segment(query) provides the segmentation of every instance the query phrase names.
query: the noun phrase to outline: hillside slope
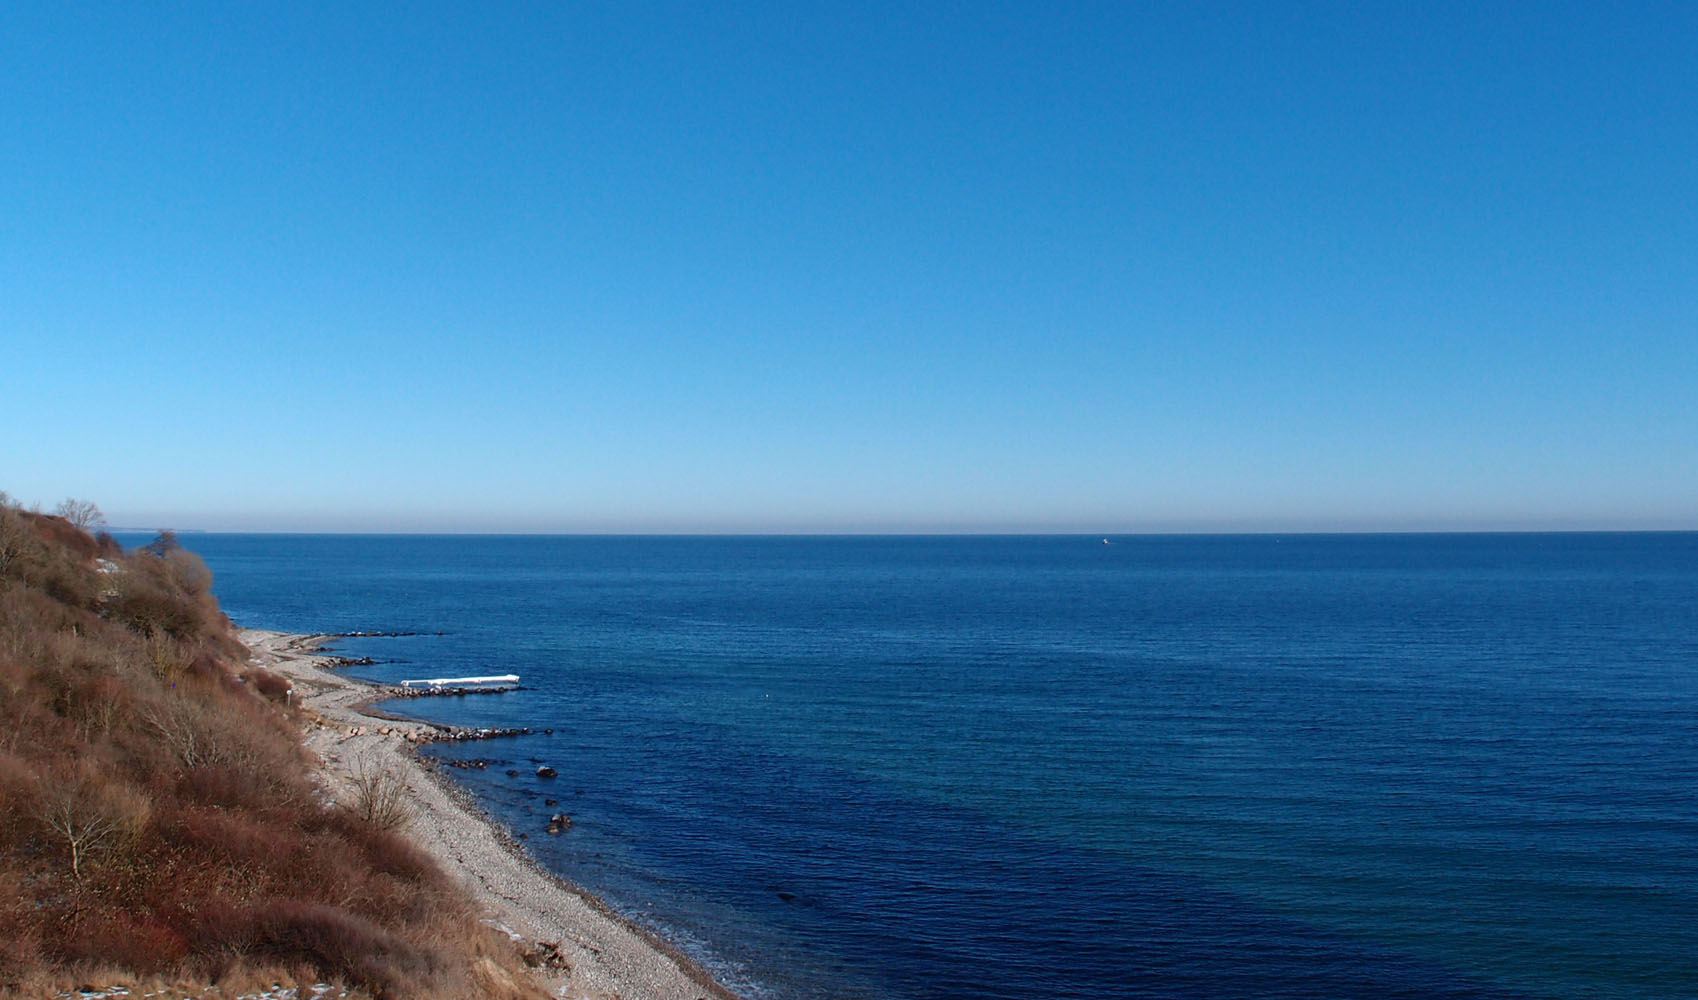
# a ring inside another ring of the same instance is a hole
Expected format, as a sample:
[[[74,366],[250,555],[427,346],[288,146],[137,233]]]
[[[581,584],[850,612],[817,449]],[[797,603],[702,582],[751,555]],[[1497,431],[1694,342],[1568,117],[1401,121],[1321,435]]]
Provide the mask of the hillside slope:
[[[168,535],[130,553],[59,518],[0,505],[0,853],[0,991],[35,996],[74,981],[155,981],[184,984],[336,982],[379,997],[542,997],[511,943],[480,923],[472,901],[370,801],[333,802],[313,777],[286,680],[254,668],[210,593],[211,573]]]

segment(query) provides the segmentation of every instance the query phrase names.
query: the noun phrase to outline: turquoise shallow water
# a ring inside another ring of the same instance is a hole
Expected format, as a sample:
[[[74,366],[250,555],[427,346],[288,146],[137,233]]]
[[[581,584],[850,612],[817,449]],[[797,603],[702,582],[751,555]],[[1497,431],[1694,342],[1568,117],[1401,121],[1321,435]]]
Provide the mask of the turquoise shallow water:
[[[510,695],[408,702],[406,708],[450,722],[551,727],[554,733],[443,750],[492,760],[488,771],[457,772],[547,863],[679,940],[748,993],[782,997],[1692,997],[1698,985],[1698,534],[1559,535],[1126,537],[740,538],[184,536],[213,568],[224,607],[243,624],[300,631],[397,630],[421,635],[344,641],[343,653],[377,657],[373,678],[516,671],[527,687]],[[572,832],[550,839],[540,825],[558,807],[574,815]],[[562,771],[551,784],[531,773],[544,760]]]

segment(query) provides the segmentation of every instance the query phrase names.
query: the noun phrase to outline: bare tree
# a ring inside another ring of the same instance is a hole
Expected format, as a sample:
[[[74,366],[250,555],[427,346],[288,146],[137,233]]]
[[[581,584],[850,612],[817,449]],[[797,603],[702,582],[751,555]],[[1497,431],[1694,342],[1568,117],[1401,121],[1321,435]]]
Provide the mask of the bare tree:
[[[206,713],[199,705],[179,699],[174,699],[146,712],[143,719],[164,744],[173,751],[184,768],[193,768],[219,762],[217,748],[206,732]]]
[[[54,512],[83,531],[88,531],[105,523],[104,516],[96,504],[91,501],[68,498],[57,506]]]
[[[44,827],[68,848],[73,878],[80,882],[82,866],[93,856],[118,847],[135,839],[146,825],[150,812],[150,806],[145,796],[136,790],[86,779],[55,783],[49,787],[41,803],[40,818]]]
[[[29,549],[32,533],[21,515],[10,506],[0,504],[0,574],[4,574],[14,562],[20,560]]]

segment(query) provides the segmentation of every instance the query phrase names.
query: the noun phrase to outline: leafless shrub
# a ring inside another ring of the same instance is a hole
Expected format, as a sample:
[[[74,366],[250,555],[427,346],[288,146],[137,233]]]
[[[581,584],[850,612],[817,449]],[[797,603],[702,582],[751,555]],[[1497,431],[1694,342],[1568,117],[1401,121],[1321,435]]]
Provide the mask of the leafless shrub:
[[[174,754],[182,767],[191,769],[219,763],[215,758],[215,751],[204,730],[205,712],[199,706],[175,699],[151,708],[144,713],[143,721]]]
[[[94,737],[109,738],[131,710],[133,699],[127,686],[114,676],[102,676],[94,679],[76,693],[75,715],[85,741],[93,742]]]
[[[388,831],[403,828],[411,819],[411,810],[408,800],[409,793],[404,779],[391,768],[375,762],[368,757],[359,759],[356,763],[350,785],[351,798],[346,808],[358,818],[378,829]]]
[[[180,643],[172,641],[167,634],[151,634],[141,644],[145,664],[156,678],[167,683],[174,683],[186,673],[192,664],[192,659]]]

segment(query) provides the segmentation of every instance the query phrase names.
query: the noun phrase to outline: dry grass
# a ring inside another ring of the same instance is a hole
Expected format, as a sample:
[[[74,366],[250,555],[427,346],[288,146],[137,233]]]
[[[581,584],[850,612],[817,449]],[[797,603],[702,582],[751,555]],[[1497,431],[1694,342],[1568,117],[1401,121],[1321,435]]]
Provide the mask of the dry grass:
[[[311,782],[285,680],[269,673],[236,671],[246,656],[209,591],[211,577],[198,557],[167,543],[128,553],[62,519],[0,505],[0,925],[0,996],[49,994],[48,986],[95,974],[122,980],[235,984],[263,977],[336,981],[377,997],[541,997],[512,944],[477,921],[474,905],[423,852],[399,834],[408,819],[401,779],[376,765],[362,769],[350,801],[339,807],[322,804]]]

